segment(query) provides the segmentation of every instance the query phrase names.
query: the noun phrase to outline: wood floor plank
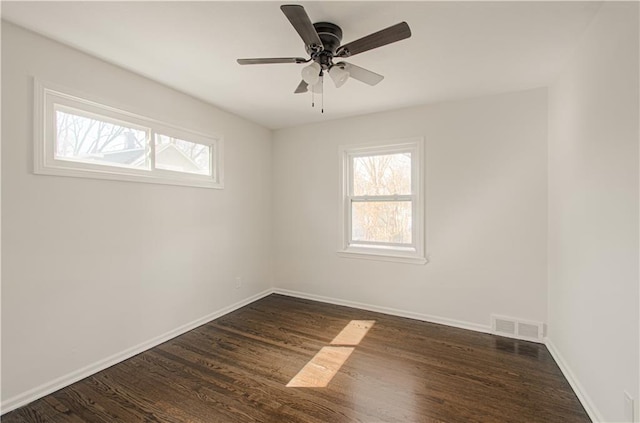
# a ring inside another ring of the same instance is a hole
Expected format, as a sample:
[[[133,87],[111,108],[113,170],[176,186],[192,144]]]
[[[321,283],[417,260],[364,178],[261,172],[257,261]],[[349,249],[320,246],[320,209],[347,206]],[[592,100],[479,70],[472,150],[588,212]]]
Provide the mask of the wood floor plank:
[[[584,423],[590,420],[544,345],[511,339],[371,312],[278,295],[271,295],[74,384],[2,416],[2,423],[191,422],[195,423],[274,422],[307,423],[340,422],[509,423]],[[328,381],[326,387],[289,387],[285,386],[324,348],[335,348],[332,343],[351,343],[352,353],[339,363],[316,363],[314,378]],[[356,324],[351,321],[367,321],[367,331],[352,332]],[[324,371],[333,372],[330,379]]]

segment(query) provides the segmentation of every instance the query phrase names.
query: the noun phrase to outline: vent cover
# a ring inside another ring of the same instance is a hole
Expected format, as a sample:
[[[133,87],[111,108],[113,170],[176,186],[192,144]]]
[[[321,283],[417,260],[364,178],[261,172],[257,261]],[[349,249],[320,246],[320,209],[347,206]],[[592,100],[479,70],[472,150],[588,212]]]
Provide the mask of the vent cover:
[[[543,322],[538,322],[528,321],[510,317],[495,315],[491,316],[493,334],[494,333],[503,336],[538,342],[542,342],[544,334],[543,331]]]
[[[495,332],[500,333],[512,335],[516,335],[516,322],[499,318],[498,318],[495,319],[494,330]]]
[[[539,327],[538,325],[520,322],[518,322],[518,327],[517,331],[518,335],[529,338],[533,338],[538,339],[541,337],[539,332]]]

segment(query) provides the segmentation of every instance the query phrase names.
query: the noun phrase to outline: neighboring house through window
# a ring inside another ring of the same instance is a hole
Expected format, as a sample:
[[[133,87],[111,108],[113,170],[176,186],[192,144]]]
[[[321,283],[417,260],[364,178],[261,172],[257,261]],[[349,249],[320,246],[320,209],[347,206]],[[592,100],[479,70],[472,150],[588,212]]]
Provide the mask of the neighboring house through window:
[[[40,174],[134,181],[213,188],[222,188],[222,139],[218,136],[206,135],[135,114],[87,99],[85,95],[71,94],[68,89],[56,88],[35,80],[35,131],[34,172]]]

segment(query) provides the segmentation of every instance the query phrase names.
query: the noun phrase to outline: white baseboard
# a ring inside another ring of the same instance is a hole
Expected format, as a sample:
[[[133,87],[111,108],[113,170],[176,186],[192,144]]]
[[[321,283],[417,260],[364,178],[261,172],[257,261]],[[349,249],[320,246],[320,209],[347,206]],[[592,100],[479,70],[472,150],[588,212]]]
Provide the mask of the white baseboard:
[[[492,334],[492,330],[491,326],[462,321],[436,316],[413,312],[392,308],[345,300],[285,289],[278,288],[274,288],[273,293],[299,298],[317,301],[331,304],[351,307],[390,315],[409,318],[422,321],[450,326],[479,332]]]
[[[6,413],[65,387],[125,360],[211,321],[271,294],[273,289],[269,289],[247,298],[188,323],[156,337],[98,361],[94,363],[67,374],[3,401],[0,406],[1,414]]]
[[[335,298],[278,288],[271,288],[216,311],[128,349],[105,358],[101,360],[3,401],[0,406],[1,415],[74,383],[189,331],[271,294],[277,294],[349,307],[402,317],[485,333],[493,334],[491,326],[462,321],[430,315]],[[552,342],[546,337],[545,344],[590,417],[595,422],[601,422],[603,419]]]
[[[446,325],[458,328],[471,330],[484,333],[495,334],[492,330],[492,326],[486,326],[468,322],[396,309],[317,295],[284,289],[278,288],[274,288],[273,293],[299,298],[317,301],[332,304],[345,306],[387,314],[401,317],[405,317],[428,322]],[[604,421],[601,415],[564,360],[559,352],[549,338],[545,338],[544,343],[547,348],[556,362],[592,421],[595,423]]]
[[[604,422],[603,417],[593,403],[586,391],[582,386],[561,354],[549,338],[545,338],[545,344],[550,353],[565,377],[581,403],[593,423]]]

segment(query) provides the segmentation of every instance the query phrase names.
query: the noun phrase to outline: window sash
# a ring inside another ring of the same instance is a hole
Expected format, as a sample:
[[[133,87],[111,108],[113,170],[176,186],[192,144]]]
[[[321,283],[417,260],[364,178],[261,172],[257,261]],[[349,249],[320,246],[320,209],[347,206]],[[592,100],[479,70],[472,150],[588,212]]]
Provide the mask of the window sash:
[[[348,239],[348,246],[384,246],[392,248],[403,248],[412,251],[416,251],[416,237],[414,223],[416,213],[414,195],[394,195],[392,196],[351,196],[347,197],[348,211],[347,209]],[[411,220],[412,226],[411,243],[395,243],[379,241],[366,241],[353,239],[353,203],[362,203],[389,202],[410,202],[411,206],[412,216]]]
[[[401,140],[375,143],[366,145],[346,146],[340,147],[341,167],[341,202],[340,211],[341,221],[340,230],[341,248],[338,252],[340,256],[419,264],[423,264],[427,262],[424,251],[424,202],[422,192],[424,174],[423,142],[422,138],[414,138]],[[374,241],[361,241],[353,239],[353,205],[358,202],[389,202],[411,201],[411,243],[398,243]],[[407,153],[411,154],[411,194],[383,195],[354,195],[354,158]]]
[[[102,122],[134,129],[145,132],[145,147],[149,149],[152,129],[147,127],[142,126],[132,122],[119,119],[72,107],[54,102],[52,105],[53,109],[52,116],[53,114],[52,144],[51,148],[53,152],[54,160],[66,161],[79,163],[86,165],[103,167],[119,169],[121,168],[146,172],[150,171],[153,167],[149,156],[153,156],[153,151],[149,151],[145,152],[145,163],[147,164],[144,168],[129,166],[124,164],[120,165],[116,163],[103,163],[72,157],[58,156],[57,151],[58,148],[57,111]]]
[[[154,183],[223,189],[223,141],[221,137],[208,135],[181,128],[88,99],[86,95],[34,79],[34,173],[39,174]],[[145,131],[146,136],[148,160],[150,168],[145,169],[113,164],[95,163],[56,155],[56,110],[76,115]],[[209,147],[209,174],[187,172],[176,170],[155,168],[156,150],[155,142],[156,134],[175,138]]]
[[[130,121],[114,118],[104,115],[71,107],[57,103],[53,103],[54,124],[53,135],[53,144],[52,148],[54,155],[54,160],[58,160],[82,163],[96,166],[122,168],[140,170],[146,172],[152,171],[157,172],[168,172],[173,173],[212,176],[213,172],[213,160],[215,148],[215,144],[207,144],[171,136],[157,131],[152,128],[140,125]],[[145,140],[145,161],[149,165],[145,168],[140,168],[124,165],[119,165],[115,163],[97,163],[92,161],[79,158],[59,156],[57,154],[58,141],[57,132],[57,121],[55,114],[57,111],[102,122],[125,127],[142,131],[146,133]],[[192,172],[167,169],[156,166],[158,135],[179,139],[183,141],[208,147],[209,167],[207,174]]]
[[[394,248],[406,248],[412,251],[416,251],[416,225],[413,224],[416,216],[416,188],[415,171],[417,158],[415,148],[410,148],[395,146],[387,146],[385,147],[371,149],[370,151],[353,152],[347,153],[348,179],[348,191],[345,202],[347,206],[346,214],[347,220],[347,235],[346,246],[378,246]],[[412,243],[392,243],[377,241],[362,241],[353,239],[353,218],[352,214],[353,210],[352,205],[355,202],[379,202],[411,201],[412,219]],[[354,176],[354,158],[370,157],[396,154],[411,154],[411,194],[381,195],[353,195],[355,179]]]
[[[214,175],[215,144],[211,144],[199,143],[195,141],[183,139],[179,137],[175,137],[152,130],[152,141],[150,142],[152,151],[150,154],[152,158],[152,167],[155,171],[172,172],[181,174],[198,175],[202,175],[210,177]],[[208,157],[209,155],[209,164],[208,173],[181,171],[156,167],[156,153],[158,138],[158,136],[164,136],[195,144],[207,146],[209,150]]]
[[[384,147],[376,150],[372,153],[362,152],[353,152],[348,154],[348,195],[352,197],[373,197],[371,196],[354,196],[355,189],[354,186],[355,181],[354,174],[354,159],[358,158],[400,154],[411,154],[412,179],[411,184],[412,195],[415,191],[413,169],[415,164],[414,159],[414,153],[413,149],[401,149],[390,147]]]
[[[412,195],[390,195],[368,196],[347,196],[348,200],[354,202],[372,202],[377,201],[382,202],[409,201],[413,201],[415,195],[411,194]]]

